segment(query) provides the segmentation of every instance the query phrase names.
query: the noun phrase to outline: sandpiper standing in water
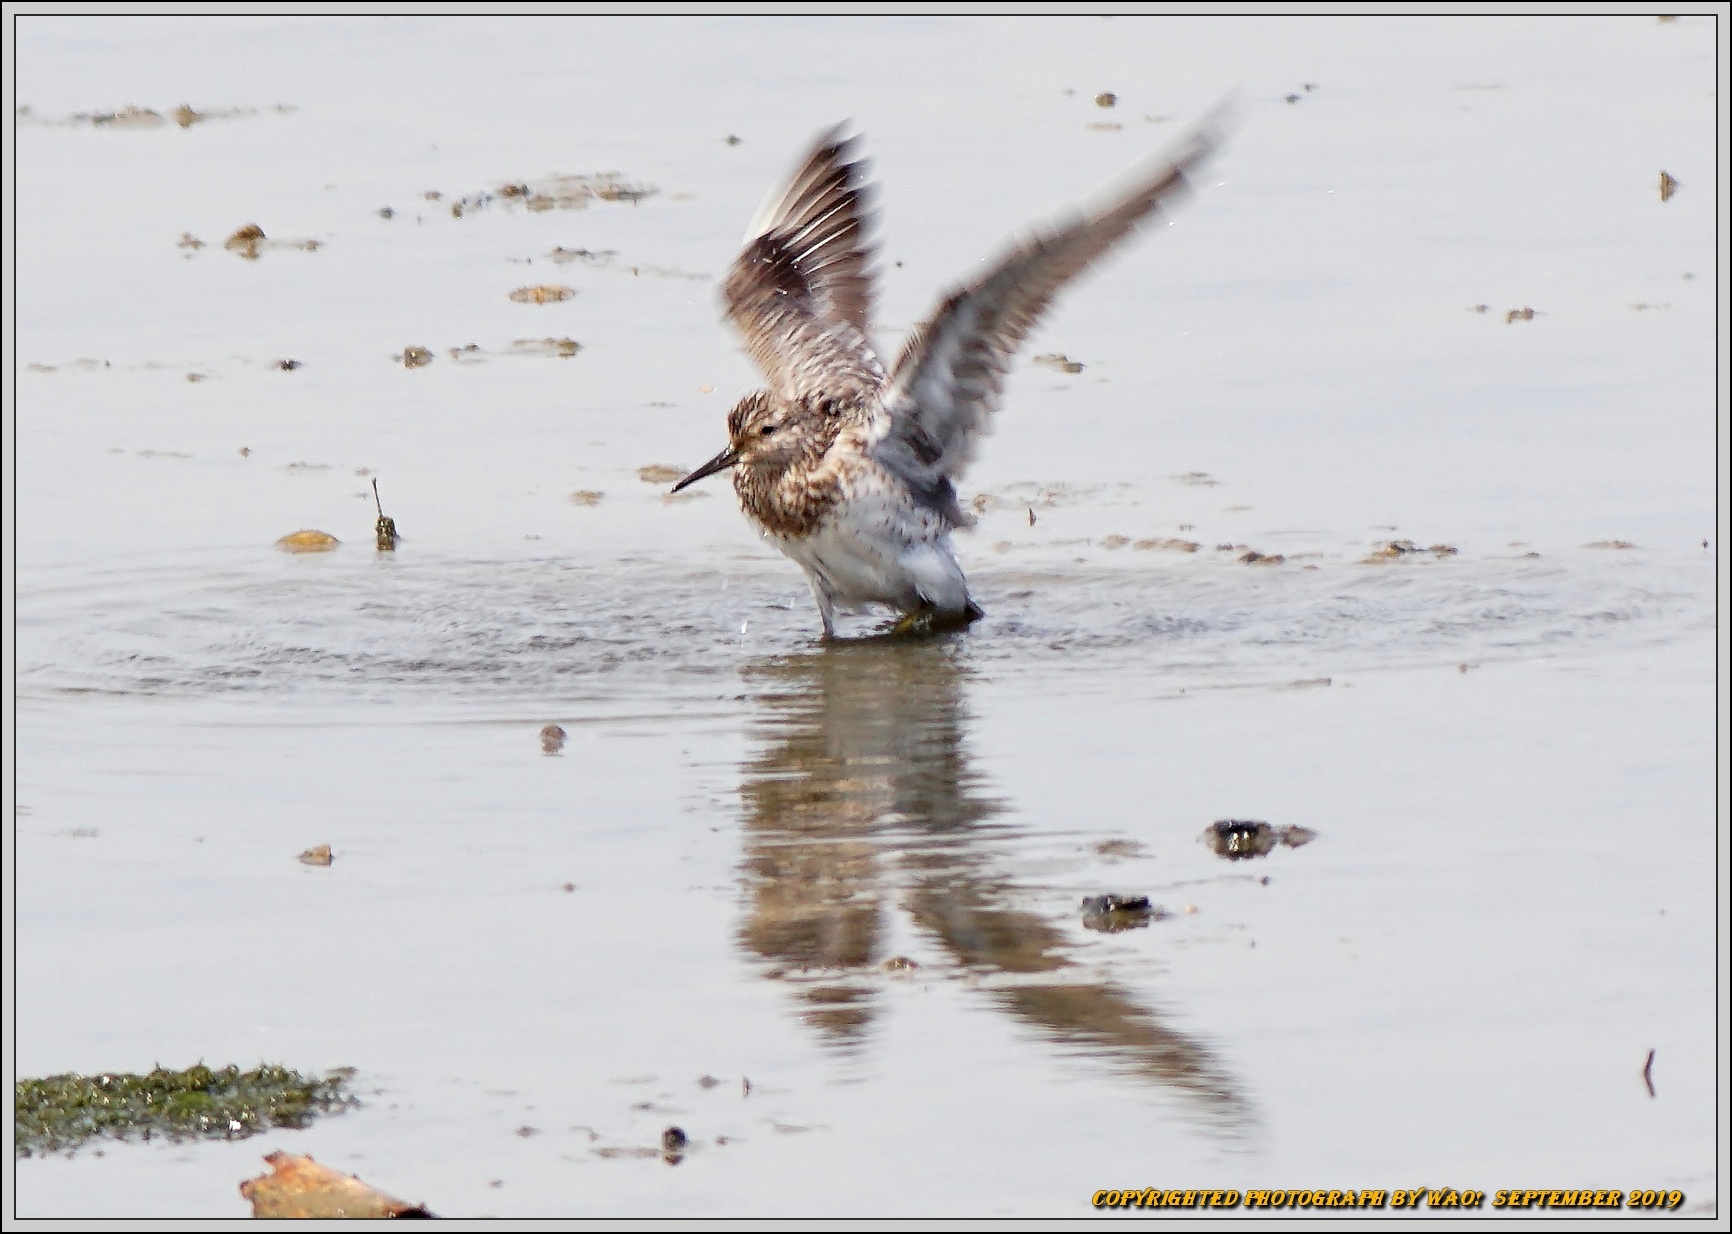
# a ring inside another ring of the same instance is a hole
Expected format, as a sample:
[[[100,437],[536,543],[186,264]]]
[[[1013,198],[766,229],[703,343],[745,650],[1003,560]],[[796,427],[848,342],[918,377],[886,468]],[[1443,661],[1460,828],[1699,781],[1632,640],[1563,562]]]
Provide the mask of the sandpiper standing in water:
[[[729,446],[675,485],[674,491],[730,467],[742,509],[772,542],[806,571],[827,637],[835,637],[834,611],[877,602],[902,612],[896,631],[919,632],[963,626],[982,616],[951,549],[950,531],[974,525],[953,488],[990,425],[1013,354],[1060,289],[1187,187],[1186,175],[1220,146],[1223,126],[1218,112],[1099,204],[1057,220],[1012,247],[983,276],[949,294],[929,319],[913,331],[888,372],[871,343],[873,189],[844,125],[822,134],[787,183],[770,194],[754,219],[722,289],[727,312],[769,385],[742,398],[728,414]]]

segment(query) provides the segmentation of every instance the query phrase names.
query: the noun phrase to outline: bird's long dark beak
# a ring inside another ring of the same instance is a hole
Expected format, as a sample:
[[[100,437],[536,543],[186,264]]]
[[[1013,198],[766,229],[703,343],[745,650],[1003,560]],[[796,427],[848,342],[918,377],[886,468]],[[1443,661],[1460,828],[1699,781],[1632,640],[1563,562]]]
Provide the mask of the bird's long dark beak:
[[[734,466],[738,461],[740,456],[738,450],[731,446],[726,449],[678,482],[671,491],[676,493],[699,480]]]

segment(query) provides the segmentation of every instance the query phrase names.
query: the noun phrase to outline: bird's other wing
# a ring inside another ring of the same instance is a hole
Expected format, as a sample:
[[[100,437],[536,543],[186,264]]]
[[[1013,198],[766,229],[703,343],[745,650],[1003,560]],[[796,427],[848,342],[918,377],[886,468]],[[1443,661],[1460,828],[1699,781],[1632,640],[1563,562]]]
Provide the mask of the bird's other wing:
[[[913,331],[891,372],[873,430],[876,457],[918,487],[944,488],[966,468],[978,438],[988,431],[1014,353],[1059,291],[1188,186],[1187,175],[1218,149],[1225,135],[1227,113],[1218,108],[1168,150],[1134,173],[1129,184],[1096,207],[1058,220],[1014,246],[982,277],[950,294],[931,318]]]
[[[748,230],[742,251],[729,270],[722,292],[727,316],[741,332],[750,354],[777,394],[793,400],[815,395],[864,394],[878,390],[885,373],[869,341],[872,294],[871,245],[873,189],[866,181],[868,163],[856,156],[857,138],[844,136],[845,124],[821,134],[789,180],[768,195]]]

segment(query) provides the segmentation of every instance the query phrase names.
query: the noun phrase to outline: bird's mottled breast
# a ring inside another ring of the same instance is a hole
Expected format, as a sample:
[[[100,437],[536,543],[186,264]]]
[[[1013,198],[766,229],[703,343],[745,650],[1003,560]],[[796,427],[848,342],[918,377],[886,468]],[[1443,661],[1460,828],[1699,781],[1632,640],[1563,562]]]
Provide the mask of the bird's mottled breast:
[[[812,534],[831,510],[846,502],[850,485],[858,480],[857,472],[869,465],[865,454],[864,425],[854,416],[827,409],[822,414],[796,421],[789,426],[800,437],[793,457],[762,465],[743,464],[736,468],[733,480],[742,508],[762,529],[776,537],[798,539]]]

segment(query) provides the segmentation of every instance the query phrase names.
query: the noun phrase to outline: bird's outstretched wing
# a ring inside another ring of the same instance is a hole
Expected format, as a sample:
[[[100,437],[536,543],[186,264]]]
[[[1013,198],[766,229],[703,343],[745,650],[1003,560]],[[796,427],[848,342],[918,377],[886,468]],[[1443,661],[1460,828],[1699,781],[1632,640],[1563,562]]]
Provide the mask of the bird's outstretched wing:
[[[868,340],[872,295],[871,240],[873,189],[865,181],[868,164],[855,155],[856,139],[844,136],[845,124],[822,133],[787,183],[770,193],[749,227],[742,251],[729,271],[723,290],[727,315],[744,337],[748,350],[776,393],[792,400],[814,395],[841,396],[874,392],[884,381],[884,371]]]
[[[1014,352],[1061,289],[1187,187],[1187,175],[1218,148],[1225,134],[1226,113],[1217,109],[1169,150],[1135,173],[1131,184],[1097,207],[1057,221],[1014,246],[984,276],[947,296],[931,319],[914,330],[889,376],[873,431],[875,456],[921,491],[930,490],[955,504],[948,481],[961,475],[980,436],[989,430]]]

